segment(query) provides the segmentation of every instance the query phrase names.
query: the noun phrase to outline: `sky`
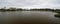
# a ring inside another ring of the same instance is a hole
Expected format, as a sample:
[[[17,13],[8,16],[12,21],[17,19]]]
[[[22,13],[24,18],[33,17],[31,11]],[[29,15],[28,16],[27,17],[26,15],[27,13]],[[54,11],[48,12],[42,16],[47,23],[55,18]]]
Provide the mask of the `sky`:
[[[25,8],[23,7],[28,8],[32,8],[30,7],[35,8],[58,8],[59,10],[60,6],[60,0],[0,0],[0,7],[21,7]]]

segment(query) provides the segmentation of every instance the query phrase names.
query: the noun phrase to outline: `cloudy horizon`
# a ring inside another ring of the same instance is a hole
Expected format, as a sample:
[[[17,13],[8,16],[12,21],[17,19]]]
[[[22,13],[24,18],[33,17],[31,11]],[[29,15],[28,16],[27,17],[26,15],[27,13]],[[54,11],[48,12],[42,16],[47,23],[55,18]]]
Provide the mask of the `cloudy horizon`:
[[[60,0],[0,0],[0,7],[5,7],[3,6],[10,7],[24,7],[29,8],[33,7],[40,8],[47,8],[45,7],[50,8],[60,8]]]

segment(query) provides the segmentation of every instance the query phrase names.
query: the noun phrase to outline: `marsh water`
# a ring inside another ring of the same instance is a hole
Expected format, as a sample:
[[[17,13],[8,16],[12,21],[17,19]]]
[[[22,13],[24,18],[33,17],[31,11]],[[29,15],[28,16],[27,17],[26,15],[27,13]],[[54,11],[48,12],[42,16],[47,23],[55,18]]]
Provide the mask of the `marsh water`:
[[[60,18],[54,16],[54,14],[57,14],[55,12],[47,11],[10,11],[6,12],[0,12],[0,24],[2,23],[3,24],[60,24]]]

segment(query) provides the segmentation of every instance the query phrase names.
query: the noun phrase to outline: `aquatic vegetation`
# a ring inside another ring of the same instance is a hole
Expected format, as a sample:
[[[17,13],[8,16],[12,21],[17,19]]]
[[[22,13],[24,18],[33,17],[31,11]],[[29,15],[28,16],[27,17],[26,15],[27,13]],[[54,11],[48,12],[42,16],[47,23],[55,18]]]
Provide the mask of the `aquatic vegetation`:
[[[60,19],[60,10],[58,9],[56,9],[55,12],[59,14],[55,14],[55,17],[59,17]]]
[[[55,17],[60,17],[60,12],[55,12],[59,14],[55,14]]]

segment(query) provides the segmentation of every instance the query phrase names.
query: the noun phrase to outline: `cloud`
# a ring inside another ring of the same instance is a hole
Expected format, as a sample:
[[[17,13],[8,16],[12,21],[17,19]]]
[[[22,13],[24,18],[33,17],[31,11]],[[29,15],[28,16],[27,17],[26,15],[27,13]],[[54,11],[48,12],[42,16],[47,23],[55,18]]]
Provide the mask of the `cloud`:
[[[5,6],[9,7],[11,6],[15,7],[13,6],[18,7],[60,7],[60,0],[0,0],[0,6],[4,7]]]

